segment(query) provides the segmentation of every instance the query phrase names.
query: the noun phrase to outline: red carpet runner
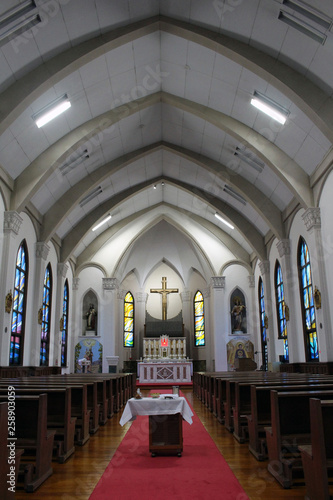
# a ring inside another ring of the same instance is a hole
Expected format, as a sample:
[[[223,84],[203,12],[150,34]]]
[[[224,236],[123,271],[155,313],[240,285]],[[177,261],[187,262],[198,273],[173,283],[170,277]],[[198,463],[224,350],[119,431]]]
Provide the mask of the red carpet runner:
[[[92,494],[89,500],[158,500],[248,500],[248,497],[192,408],[194,414],[192,426],[183,420],[183,440],[184,444],[182,457],[172,456],[161,456],[151,457],[149,451],[148,416],[138,417],[132,424]]]

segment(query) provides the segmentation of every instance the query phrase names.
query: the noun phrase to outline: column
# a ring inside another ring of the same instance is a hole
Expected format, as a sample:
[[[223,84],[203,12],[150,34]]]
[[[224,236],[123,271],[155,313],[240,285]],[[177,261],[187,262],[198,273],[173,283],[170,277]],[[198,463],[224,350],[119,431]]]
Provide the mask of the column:
[[[289,362],[292,363],[303,361],[305,359],[300,359],[300,355],[297,348],[297,335],[295,334],[298,330],[297,326],[295,310],[296,310],[295,297],[292,289],[296,287],[297,293],[299,293],[298,278],[293,273],[291,262],[291,243],[289,239],[284,239],[277,242],[277,247],[279,254],[283,277],[285,299],[285,303],[289,310],[289,321],[287,321],[287,329],[289,352]]]
[[[102,278],[102,282],[103,294],[102,301],[103,321],[104,325],[100,325],[101,331],[104,331],[103,344],[103,358],[102,369],[103,373],[107,373],[109,370],[109,364],[107,360],[107,357],[120,355],[119,340],[119,330],[122,335],[122,330],[120,326],[119,317],[118,282],[116,278]]]
[[[135,300],[135,324],[134,351],[134,355],[133,359],[140,359],[140,357],[145,357],[145,353],[143,348],[144,328],[146,313],[146,305],[148,297],[148,293],[141,291],[136,293]],[[158,350],[156,353],[158,357]]]
[[[71,327],[70,338],[70,342],[68,346],[70,349],[69,365],[70,372],[73,373],[75,369],[74,360],[75,347],[78,342],[79,335],[82,335],[81,327],[82,315],[81,307],[79,306],[77,298],[77,291],[79,290],[80,278],[76,277],[73,277],[72,287],[73,297],[72,303],[72,307],[70,307],[70,321]]]
[[[186,289],[180,293],[182,304],[182,309],[184,328],[184,335],[186,339],[186,342],[188,346],[187,355],[192,359],[193,357],[194,335],[189,332],[194,332],[193,325],[193,307],[191,297],[191,292]],[[174,347],[174,358],[176,355],[176,350],[175,352],[176,347]]]
[[[328,298],[327,275],[325,265],[325,260],[321,228],[321,221],[320,208],[310,208],[305,211],[302,217],[307,230],[310,234],[314,233],[317,255],[313,256],[310,251],[313,292],[315,291],[315,286],[320,292],[322,301],[320,309],[316,309],[316,320],[319,350],[319,359],[323,362],[333,360],[332,343],[332,329],[330,313],[330,304]]]
[[[4,212],[3,233],[3,247],[1,263],[0,284],[0,304],[5,304],[5,296],[11,291],[14,295],[14,286],[16,258],[18,248],[17,247],[14,253],[14,243],[18,246],[20,242],[19,242],[17,237],[23,220],[16,211],[9,211]],[[0,314],[0,332],[2,333],[1,338],[1,355],[0,360],[2,366],[8,366],[9,362],[9,356],[11,329],[11,321],[12,313]],[[26,343],[24,347],[26,351]]]
[[[267,342],[268,362],[275,362],[276,360],[275,348],[273,336],[274,332],[273,324],[272,303],[271,289],[270,270],[270,262],[267,260],[259,263],[259,266],[263,282],[264,288],[265,309],[265,313],[268,319],[268,325],[266,329],[267,338]]]
[[[208,332],[211,339],[211,348],[208,354],[215,363],[210,369],[218,371],[227,371],[227,352],[226,341],[228,329],[228,316],[225,312],[228,308],[225,303],[225,282],[226,280],[225,276],[217,276],[211,278],[211,320],[208,331],[206,328],[206,338],[208,338]]]

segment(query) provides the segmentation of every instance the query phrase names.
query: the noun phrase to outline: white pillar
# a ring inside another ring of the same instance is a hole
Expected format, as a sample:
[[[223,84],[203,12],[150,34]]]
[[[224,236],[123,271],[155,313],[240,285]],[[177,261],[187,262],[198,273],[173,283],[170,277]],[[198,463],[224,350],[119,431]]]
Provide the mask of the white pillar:
[[[211,277],[211,322],[209,332],[211,333],[210,337],[212,338],[212,357],[215,361],[215,371],[227,371],[227,350],[226,333],[228,329],[227,322],[227,316],[224,311],[228,310],[225,304],[225,277],[223,276]]]
[[[145,352],[143,348],[144,328],[145,321],[146,315],[146,305],[148,297],[148,293],[140,291],[136,293],[135,301],[135,321],[134,325],[135,329],[134,345],[133,358],[138,360],[141,357],[145,357]],[[158,356],[158,351],[156,353]]]
[[[184,329],[184,335],[188,348],[187,352],[189,357],[192,358],[193,356],[194,338],[194,334],[190,333],[193,332],[193,328],[191,326],[193,323],[193,307],[191,299],[191,292],[185,289],[180,295],[182,303],[182,310]],[[174,350],[174,355],[176,355],[175,348]]]
[[[102,307],[99,309],[103,310],[104,331],[103,344],[103,351],[102,372],[106,374],[109,370],[109,364],[107,360],[107,357],[119,355],[119,327],[118,308],[119,306],[117,298],[118,286],[118,282],[116,278],[102,278],[103,295],[102,300]]]

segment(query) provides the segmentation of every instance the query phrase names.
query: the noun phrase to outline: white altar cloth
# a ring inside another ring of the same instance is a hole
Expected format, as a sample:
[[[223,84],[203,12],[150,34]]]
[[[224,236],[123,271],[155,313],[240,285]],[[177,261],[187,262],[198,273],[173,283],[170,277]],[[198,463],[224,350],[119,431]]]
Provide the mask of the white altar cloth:
[[[180,413],[184,419],[190,424],[192,424],[192,419],[193,413],[189,405],[184,397],[179,397],[171,399],[157,398],[145,397],[147,398],[138,399],[132,398],[128,400],[119,423],[122,426],[129,421],[135,420],[137,415],[167,415]]]
[[[188,361],[157,361],[146,361],[138,363],[139,381],[141,383],[186,383],[191,382],[192,366],[192,362]]]

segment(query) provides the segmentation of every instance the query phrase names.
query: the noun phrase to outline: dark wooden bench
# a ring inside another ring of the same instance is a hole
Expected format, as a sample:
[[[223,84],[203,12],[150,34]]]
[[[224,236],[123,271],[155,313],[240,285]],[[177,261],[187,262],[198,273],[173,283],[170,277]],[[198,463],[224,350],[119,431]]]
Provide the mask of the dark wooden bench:
[[[27,492],[33,492],[53,473],[52,462],[53,445],[55,432],[47,429],[47,394],[42,394],[38,396],[27,396],[15,395],[15,435],[16,439],[15,444],[16,448],[25,450],[21,456],[21,463],[19,473],[19,480],[23,476],[24,487]],[[8,395],[0,397],[0,402],[7,401]]]
[[[311,377],[301,377],[297,378],[289,378],[286,380],[277,379],[243,382],[236,382],[234,386],[234,407],[232,408],[233,416],[233,425],[234,429],[233,434],[238,442],[243,443],[248,440],[249,436],[249,418],[252,412],[252,402],[255,408],[257,404],[256,397],[251,395],[252,384],[258,388],[263,387],[263,395],[265,392],[265,387],[269,386],[273,389],[275,385],[280,390],[284,390],[284,388],[292,387],[294,388],[289,390],[297,390],[297,386],[306,390],[312,386],[320,386],[322,389],[325,385],[333,387],[333,378],[331,377],[326,380],[321,378]],[[269,425],[270,417],[270,405],[269,394],[266,393],[268,400],[268,404],[264,405],[264,414],[262,419],[266,421],[265,425]],[[257,418],[258,412],[255,412],[253,420],[250,420],[250,424],[253,422],[257,423]],[[253,425],[251,431],[251,436],[253,439]],[[266,419],[269,412],[269,420]],[[269,411],[267,412],[267,406],[269,406]]]
[[[24,453],[24,449],[17,449],[15,442],[12,447],[8,448],[9,441],[8,436],[9,425],[8,424],[8,403],[3,401],[0,405],[0,498],[3,500],[14,500],[17,486],[18,471],[19,471],[21,455]]]
[[[333,388],[333,379],[327,381],[319,379],[317,381],[314,379],[309,383],[305,381],[300,381],[297,385],[295,381],[285,382],[284,385],[274,385],[269,383],[265,384],[252,384],[250,389],[251,393],[251,405],[250,414],[246,415],[247,423],[247,428],[249,440],[249,451],[260,461],[267,459],[267,448],[265,427],[271,426],[271,408],[270,391],[275,390],[279,392],[287,391],[314,390],[324,390]]]
[[[268,453],[268,470],[284,488],[290,488],[293,484],[294,478],[299,478],[304,477],[301,457],[298,446],[311,444],[310,423],[310,407],[309,402],[310,398],[317,398],[325,400],[333,398],[333,390],[322,390],[286,392],[278,392],[275,390],[271,390],[271,427],[265,427]]]
[[[298,447],[300,448],[306,486],[306,496],[307,500],[331,500],[329,485],[329,479],[332,483],[333,473],[333,400],[310,399],[311,444]]]
[[[18,388],[39,388],[43,389],[44,387],[53,388],[62,388],[71,387],[71,417],[76,418],[75,429],[75,444],[82,446],[89,440],[90,436],[89,427],[90,429],[90,415],[91,411],[88,407],[88,397],[87,384],[82,383],[70,383],[66,384],[59,381],[53,382],[47,378],[39,377],[38,378],[32,377],[21,377],[23,378],[11,379],[1,379],[1,383],[11,384]]]
[[[75,451],[74,439],[75,431],[76,417],[72,417],[71,412],[71,387],[53,387],[44,385],[43,387],[24,387],[17,385],[14,392],[18,395],[36,395],[44,393],[48,395],[47,410],[47,423],[48,429],[55,430],[54,447],[57,459],[60,463],[64,463]],[[4,395],[8,392],[8,387],[1,383],[0,379],[0,394]]]

